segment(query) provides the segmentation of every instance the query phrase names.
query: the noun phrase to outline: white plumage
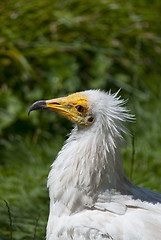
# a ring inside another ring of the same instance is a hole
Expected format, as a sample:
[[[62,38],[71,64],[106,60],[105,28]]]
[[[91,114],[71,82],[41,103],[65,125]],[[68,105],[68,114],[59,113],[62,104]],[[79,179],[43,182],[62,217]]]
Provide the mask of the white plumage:
[[[150,190],[138,187],[132,184],[125,175],[121,158],[120,147],[124,141],[121,132],[128,132],[124,126],[124,122],[132,120],[133,116],[129,114],[125,107],[123,107],[124,101],[117,96],[118,94],[105,93],[98,90],[90,90],[70,95],[64,98],[46,101],[40,101],[33,104],[29,111],[42,108],[48,108],[64,115],[76,123],[66,143],[59,153],[57,158],[52,165],[48,180],[48,184],[50,199],[50,211],[47,228],[47,240],[93,240],[97,239],[130,240],[161,240],[161,195]]]

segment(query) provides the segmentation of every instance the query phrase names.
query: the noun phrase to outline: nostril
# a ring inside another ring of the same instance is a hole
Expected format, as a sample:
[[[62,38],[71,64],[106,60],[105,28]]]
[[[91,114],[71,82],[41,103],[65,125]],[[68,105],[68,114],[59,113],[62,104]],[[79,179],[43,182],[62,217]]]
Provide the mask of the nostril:
[[[60,105],[60,103],[56,102],[52,102],[49,104],[54,105]]]

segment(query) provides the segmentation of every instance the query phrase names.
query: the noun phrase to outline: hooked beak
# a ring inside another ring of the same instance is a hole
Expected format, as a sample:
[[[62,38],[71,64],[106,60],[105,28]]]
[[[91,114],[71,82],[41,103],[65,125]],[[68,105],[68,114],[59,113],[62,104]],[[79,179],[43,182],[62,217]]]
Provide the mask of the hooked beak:
[[[69,111],[68,110],[68,108],[66,104],[65,105],[66,101],[65,97],[61,97],[63,98],[59,98],[50,100],[43,100],[37,101],[32,104],[29,109],[28,114],[29,115],[31,111],[36,110],[47,110],[56,112],[60,113]]]
[[[71,120],[75,120],[75,113],[74,113],[72,108],[72,104],[69,104],[68,98],[66,97],[61,97],[63,98],[59,98],[50,100],[43,100],[37,101],[32,104],[29,109],[28,114],[29,115],[31,111],[36,110],[47,110],[51,111],[56,112],[66,117]]]
[[[46,104],[46,101],[44,100],[39,100],[41,101],[37,101],[33,103],[30,107],[28,113],[28,117],[30,113],[30,112],[34,110],[40,110],[47,109],[48,108]]]

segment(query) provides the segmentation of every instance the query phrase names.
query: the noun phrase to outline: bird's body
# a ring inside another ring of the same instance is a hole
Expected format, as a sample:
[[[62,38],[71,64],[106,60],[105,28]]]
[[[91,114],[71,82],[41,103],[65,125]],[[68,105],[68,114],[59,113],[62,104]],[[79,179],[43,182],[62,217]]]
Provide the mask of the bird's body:
[[[161,240],[161,195],[150,190],[137,187],[131,183],[125,175],[121,158],[120,147],[124,140],[120,132],[127,133],[123,123],[133,118],[128,114],[127,110],[122,106],[124,102],[116,95],[109,94],[96,90],[92,90],[74,94],[62,99],[50,100],[46,102],[46,106],[51,109],[55,109],[76,123],[76,125],[66,143],[59,153],[57,158],[54,162],[48,178],[48,183],[50,199],[50,211],[47,228],[47,240],[83,240],[87,239],[91,240],[100,239],[127,240]],[[37,102],[31,110],[36,109]],[[83,110],[79,107],[83,107]]]

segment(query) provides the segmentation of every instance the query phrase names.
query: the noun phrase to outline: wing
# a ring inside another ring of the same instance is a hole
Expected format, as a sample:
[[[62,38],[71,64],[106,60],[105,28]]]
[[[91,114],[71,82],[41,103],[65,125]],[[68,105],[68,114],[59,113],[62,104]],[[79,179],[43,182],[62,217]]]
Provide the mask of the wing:
[[[134,186],[134,190],[130,185],[130,190],[134,191],[127,194],[122,194],[119,192],[114,191],[109,193],[105,191],[99,194],[96,201],[92,205],[88,205],[84,206],[84,209],[80,209],[79,212],[72,213],[67,216],[61,216],[57,217],[53,214],[49,217],[47,234],[47,240],[65,240],[101,240],[105,239],[114,240],[161,240],[161,204],[159,203],[154,204],[153,201],[143,201],[143,199],[150,199],[146,191],[138,188]],[[154,199],[152,193],[150,192],[152,200]],[[159,193],[156,197],[154,198],[159,199]]]
[[[117,214],[112,212],[105,209],[87,209],[75,214],[70,216],[54,217],[50,219],[51,233],[49,229],[48,233],[47,240],[65,240],[63,239],[70,240],[101,240],[105,239],[116,240],[161,240],[161,214],[158,210],[160,206],[156,204],[156,209],[152,210],[151,205],[149,209],[143,209],[138,207],[130,206],[126,206],[126,212],[123,214]]]
[[[126,212],[127,208],[134,207],[132,208],[146,209],[150,211],[156,211],[161,213],[161,194],[155,192],[148,189],[142,188],[139,187],[134,185],[128,178],[124,177],[124,181],[120,183],[118,187],[118,191],[114,189],[110,190],[105,190],[106,188],[106,184],[100,191],[95,202],[93,206],[96,210],[97,209],[105,211],[106,210],[110,212],[115,213],[119,215],[124,215]]]

